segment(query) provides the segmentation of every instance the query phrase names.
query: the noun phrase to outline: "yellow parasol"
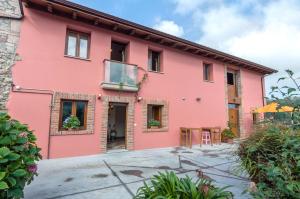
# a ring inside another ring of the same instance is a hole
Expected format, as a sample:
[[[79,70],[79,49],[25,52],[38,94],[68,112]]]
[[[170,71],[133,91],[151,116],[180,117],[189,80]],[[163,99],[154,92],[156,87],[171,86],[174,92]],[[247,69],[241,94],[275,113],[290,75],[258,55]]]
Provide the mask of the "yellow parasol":
[[[273,102],[265,106],[258,108],[254,110],[254,113],[262,113],[273,112],[271,113],[280,112],[292,112],[293,110],[293,108],[288,106],[282,106],[281,108],[277,109],[278,105],[276,102]]]

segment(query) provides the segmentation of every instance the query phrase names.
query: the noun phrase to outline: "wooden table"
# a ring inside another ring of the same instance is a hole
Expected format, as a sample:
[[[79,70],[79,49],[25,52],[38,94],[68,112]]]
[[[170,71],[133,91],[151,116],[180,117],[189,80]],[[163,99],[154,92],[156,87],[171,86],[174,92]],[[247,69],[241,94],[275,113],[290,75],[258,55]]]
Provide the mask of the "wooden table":
[[[191,148],[192,146],[192,131],[191,133],[190,128],[182,127],[180,129],[180,146],[182,146],[183,140],[186,147],[187,146]],[[183,136],[185,140],[182,139]]]
[[[201,135],[199,136],[202,138],[202,132],[202,128],[193,128],[181,127],[180,130],[180,145],[182,146],[183,142],[184,144],[184,145],[190,148],[192,148],[192,137],[193,131],[199,131],[197,132]],[[201,139],[201,143],[200,145],[202,144],[202,140],[203,139]],[[184,138],[186,140],[183,140],[183,136]]]
[[[221,144],[221,136],[222,130],[221,132],[221,127],[213,127],[212,130],[212,137],[213,143],[220,144]]]
[[[180,145],[182,146],[183,142],[184,144],[184,145],[190,148],[192,148],[192,137],[193,131],[198,131],[198,132],[200,136],[200,146],[202,146],[202,132],[205,130],[210,132],[211,144],[212,145],[217,141],[220,145],[221,141],[221,127],[211,127],[193,128],[181,127],[180,130]],[[183,139],[184,136],[184,141]]]

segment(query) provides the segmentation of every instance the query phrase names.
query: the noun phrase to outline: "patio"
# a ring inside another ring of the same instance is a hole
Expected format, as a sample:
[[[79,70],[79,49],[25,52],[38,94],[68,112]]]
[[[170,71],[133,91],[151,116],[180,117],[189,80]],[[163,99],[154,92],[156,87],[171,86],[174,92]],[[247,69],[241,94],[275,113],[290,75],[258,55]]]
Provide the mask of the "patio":
[[[25,199],[52,199],[56,198],[73,199],[79,199],[86,198],[91,199],[95,198],[116,199],[128,199],[133,197],[139,187],[143,185],[143,181],[148,181],[151,176],[161,171],[173,171],[182,177],[187,175],[196,180],[198,178],[195,170],[199,169],[204,173],[204,177],[213,179],[215,185],[222,186],[231,185],[228,189],[234,193],[235,198],[252,198],[247,194],[242,194],[245,189],[249,186],[249,180],[244,176],[236,175],[235,171],[237,163],[232,153],[236,145],[223,144],[214,146],[206,145],[200,146],[196,145],[191,149],[183,147],[153,149],[137,151],[113,152],[105,154],[89,156],[48,160],[44,160],[39,163],[39,175],[25,190]]]

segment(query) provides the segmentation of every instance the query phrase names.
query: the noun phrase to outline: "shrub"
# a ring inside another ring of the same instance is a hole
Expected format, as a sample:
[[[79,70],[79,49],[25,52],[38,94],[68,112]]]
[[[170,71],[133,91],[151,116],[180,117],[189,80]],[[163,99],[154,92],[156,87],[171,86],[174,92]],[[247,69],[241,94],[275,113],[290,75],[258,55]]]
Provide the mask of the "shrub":
[[[226,187],[222,188],[218,188],[213,186],[208,180],[204,179],[199,179],[194,183],[191,178],[187,177],[183,178],[178,178],[174,172],[167,172],[165,173],[160,173],[152,177],[149,185],[144,182],[144,186],[140,187],[137,192],[135,199],[154,199],[158,198],[165,199],[203,199],[230,199],[234,197],[230,191],[225,191]]]
[[[225,139],[229,139],[227,138],[231,139],[235,137],[235,136],[231,129],[227,128],[222,131],[222,137]]]
[[[76,129],[80,127],[80,122],[78,118],[76,116],[72,115],[68,117],[67,117],[63,123],[63,128],[68,129]]]
[[[28,185],[32,181],[34,176],[37,175],[37,168],[36,161],[40,160],[41,156],[39,153],[40,149],[35,145],[36,139],[32,131],[28,130],[28,127],[22,124],[15,120],[13,120],[5,113],[0,113],[0,198],[13,199],[19,198],[23,197],[23,190],[27,182]]]
[[[289,70],[285,70],[288,76],[279,78],[277,82],[277,86],[273,86],[271,87],[271,91],[269,94],[271,97],[270,102],[274,101],[280,105],[276,108],[279,109],[283,106],[288,106],[292,108],[292,111],[288,113],[276,113],[274,118],[272,118],[273,122],[280,122],[294,129],[300,129],[300,77],[295,77],[295,75],[293,71]],[[278,120],[279,118],[279,121],[275,121]]]
[[[255,198],[299,198],[300,194],[300,133],[289,128],[274,126],[266,126],[260,129],[259,129],[246,140],[241,142],[237,152],[240,158],[242,166],[249,174],[251,179],[256,183],[257,191],[252,193]]]

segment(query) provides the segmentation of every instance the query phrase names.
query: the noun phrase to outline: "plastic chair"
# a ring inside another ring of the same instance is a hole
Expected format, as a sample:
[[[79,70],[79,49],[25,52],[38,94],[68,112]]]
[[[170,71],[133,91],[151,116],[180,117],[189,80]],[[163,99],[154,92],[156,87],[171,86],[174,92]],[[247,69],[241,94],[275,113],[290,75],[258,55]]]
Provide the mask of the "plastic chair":
[[[202,134],[202,143],[207,144],[211,144],[211,139],[210,132],[208,131],[203,131]]]

